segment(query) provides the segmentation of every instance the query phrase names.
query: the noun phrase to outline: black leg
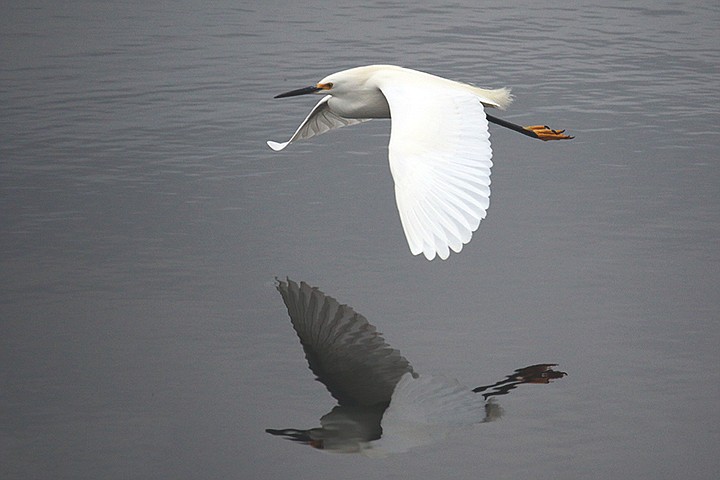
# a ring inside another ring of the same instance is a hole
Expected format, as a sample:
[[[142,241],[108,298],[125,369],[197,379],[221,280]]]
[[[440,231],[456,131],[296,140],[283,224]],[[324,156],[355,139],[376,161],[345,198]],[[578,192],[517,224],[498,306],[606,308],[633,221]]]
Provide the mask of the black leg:
[[[533,138],[539,138],[535,132],[528,130],[521,126],[504,120],[493,116],[486,113],[487,119],[488,121],[510,129]]]
[[[542,125],[528,127],[524,127],[490,115],[486,113],[486,116],[488,121],[499,125],[535,139],[539,139],[544,141],[551,140],[565,140],[575,138],[564,134],[564,130],[553,130],[546,126]]]

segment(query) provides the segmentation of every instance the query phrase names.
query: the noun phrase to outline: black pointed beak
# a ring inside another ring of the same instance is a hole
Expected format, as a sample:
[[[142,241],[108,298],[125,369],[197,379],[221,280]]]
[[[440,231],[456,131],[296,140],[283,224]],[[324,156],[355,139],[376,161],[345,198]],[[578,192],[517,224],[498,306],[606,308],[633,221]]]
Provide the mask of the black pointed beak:
[[[311,94],[323,89],[323,88],[316,86],[311,86],[303,88],[294,90],[276,95],[274,98],[282,98],[302,95]]]

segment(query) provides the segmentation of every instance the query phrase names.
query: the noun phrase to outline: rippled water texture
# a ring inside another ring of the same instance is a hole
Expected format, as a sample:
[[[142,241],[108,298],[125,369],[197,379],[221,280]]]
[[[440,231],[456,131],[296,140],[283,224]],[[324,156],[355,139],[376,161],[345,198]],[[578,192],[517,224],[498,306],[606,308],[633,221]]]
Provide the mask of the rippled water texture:
[[[718,479],[720,298],[720,142],[716,131],[720,112],[720,7],[717,2],[536,2],[521,6],[498,1],[406,6],[385,2],[11,2],[0,17],[0,365],[0,478],[502,478],[575,479],[579,478]],[[409,253],[395,207],[387,157],[390,122],[375,121],[333,132],[273,153],[264,141],[287,139],[311,108],[313,98],[272,99],[275,94],[312,84],[336,70],[372,63],[398,64],[489,87],[512,86],[516,102],[500,116],[514,122],[568,128],[575,141],[541,143],[492,126],[493,179],[489,215],[461,254],[430,263]],[[469,386],[490,385],[525,365],[554,364],[569,375],[548,385],[527,384],[495,399],[502,418],[450,432],[444,439],[378,460],[355,455],[330,455],[267,433],[266,429],[312,429],[336,404],[310,371],[273,279],[287,277],[313,285],[360,312],[423,374],[448,375]]]

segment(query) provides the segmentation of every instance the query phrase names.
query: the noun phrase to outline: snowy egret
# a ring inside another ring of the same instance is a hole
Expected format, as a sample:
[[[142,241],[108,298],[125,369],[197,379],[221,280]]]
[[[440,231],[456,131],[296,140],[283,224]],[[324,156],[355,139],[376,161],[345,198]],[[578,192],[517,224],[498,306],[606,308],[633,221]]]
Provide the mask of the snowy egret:
[[[287,142],[266,142],[273,150],[280,151],[292,142],[309,138],[337,128],[360,123],[375,118],[393,118],[389,146],[389,163],[395,186],[396,201],[402,224],[411,252],[415,255],[423,253],[429,261],[437,256],[447,260],[450,251],[459,252],[470,240],[489,206],[491,157],[492,153],[489,140],[488,121],[541,140],[572,139],[561,130],[554,130],[544,126],[523,127],[486,114],[485,107],[504,109],[512,102],[509,88],[484,89],[418,71],[390,65],[373,65],[354,68],[329,75],[315,85],[281,94],[274,98],[282,98],[314,93],[326,93]]]
[[[566,373],[553,370],[554,364],[539,364],[519,369],[504,379],[493,384],[472,389],[446,377],[417,373],[399,351],[388,345],[375,327],[353,309],[303,282],[299,283],[278,281],[277,287],[287,308],[293,326],[303,347],[310,369],[338,402],[332,411],[321,417],[321,428],[303,429],[266,429],[269,433],[329,451],[362,453],[369,456],[383,456],[440,440],[459,427],[495,420],[503,413],[498,404],[486,400],[491,397],[505,394],[523,383],[550,383],[553,379],[562,378]]]

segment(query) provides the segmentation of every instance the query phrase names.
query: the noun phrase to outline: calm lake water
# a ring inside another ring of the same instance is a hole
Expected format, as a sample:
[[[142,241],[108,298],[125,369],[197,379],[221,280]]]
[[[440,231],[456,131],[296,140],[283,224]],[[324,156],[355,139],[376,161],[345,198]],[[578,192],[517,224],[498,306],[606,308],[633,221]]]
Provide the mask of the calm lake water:
[[[720,474],[720,294],[720,105],[720,4],[716,2],[543,2],[511,7],[505,2],[400,5],[386,2],[99,2],[71,2],[11,2],[0,17],[0,269],[0,477],[6,479],[57,478],[346,478],[716,479]],[[521,124],[545,123],[577,135],[572,142],[539,143],[493,125],[493,190],[487,218],[461,254],[430,262],[410,254],[399,222],[387,160],[389,121],[374,121],[295,144],[277,155],[264,142],[287,139],[315,102],[314,98],[272,99],[275,94],[315,83],[330,72],[372,63],[398,64],[489,87],[512,86],[516,101],[502,117]],[[450,376],[469,386],[490,385],[523,366],[552,362],[569,375],[548,385],[524,385],[496,399],[504,414],[499,420],[451,432],[447,439],[384,458],[322,452],[266,433],[265,429],[316,427],[336,403],[309,370],[274,277],[307,282],[361,312],[420,372]]]

